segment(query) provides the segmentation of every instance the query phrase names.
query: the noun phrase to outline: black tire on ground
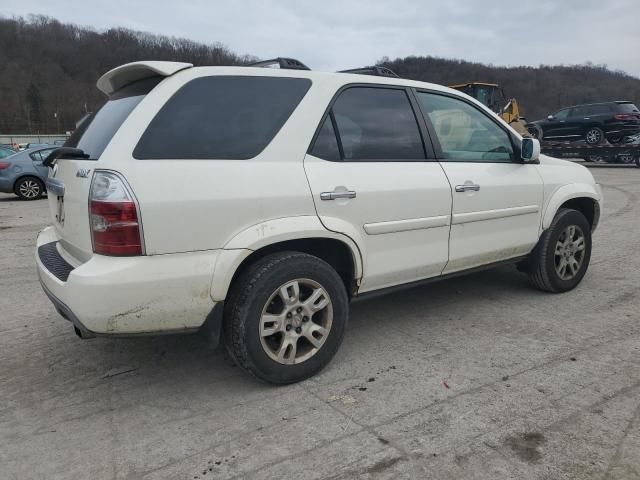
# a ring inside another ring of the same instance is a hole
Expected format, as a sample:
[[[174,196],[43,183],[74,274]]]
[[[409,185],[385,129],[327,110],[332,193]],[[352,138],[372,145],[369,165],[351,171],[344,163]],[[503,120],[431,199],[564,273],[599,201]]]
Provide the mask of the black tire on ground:
[[[602,143],[605,137],[602,129],[598,127],[592,127],[585,133],[585,142],[590,145],[596,145]]]
[[[635,162],[637,167],[640,168],[640,155],[639,153],[636,157]]]
[[[530,271],[529,276],[531,283],[537,288],[544,291],[555,293],[565,292],[574,288],[579,284],[587,271],[590,259],[592,243],[591,238],[591,227],[583,214],[576,210],[563,208],[558,211],[549,228],[544,232],[529,258]],[[566,230],[572,226],[579,229],[584,239],[584,246],[583,255],[579,267],[573,276],[567,279],[562,278],[557,268],[562,258],[556,254],[560,242],[566,238]]]
[[[227,350],[236,363],[259,379],[273,384],[287,384],[301,381],[317,373],[330,362],[342,342],[348,319],[348,295],[342,279],[330,265],[319,258],[303,253],[290,251],[275,253],[261,258],[242,272],[232,286],[225,304],[223,334]],[[305,294],[306,285],[313,283],[322,288],[328,297],[329,305],[308,317],[294,314],[292,320],[286,312],[291,308],[283,299],[282,290],[289,296],[289,281],[299,284],[297,296],[290,294],[301,301],[308,300],[315,290]],[[298,354],[313,352],[313,347],[305,335],[303,328],[317,325],[318,313],[325,321],[331,315],[330,325],[323,342],[311,356],[297,363],[284,364],[271,357],[281,351],[293,359]],[[288,347],[284,348],[286,338],[295,331],[301,335],[295,340],[296,348],[292,354]],[[281,323],[267,324],[262,318],[274,312],[267,309],[276,309],[275,314],[282,318]],[[277,329],[277,333],[269,336],[261,335],[261,326],[266,329]],[[268,348],[274,348],[268,353]]]
[[[40,198],[44,194],[45,190],[44,186],[41,180],[36,177],[28,176],[19,179],[14,186],[14,192],[21,200],[34,200]]]

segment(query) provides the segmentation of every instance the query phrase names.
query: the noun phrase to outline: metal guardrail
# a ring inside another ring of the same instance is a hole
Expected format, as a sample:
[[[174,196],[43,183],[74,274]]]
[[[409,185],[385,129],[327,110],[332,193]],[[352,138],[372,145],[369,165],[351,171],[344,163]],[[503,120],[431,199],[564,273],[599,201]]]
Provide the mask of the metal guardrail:
[[[42,135],[20,134],[0,134],[0,144],[5,144],[9,145],[14,144],[22,144],[31,143],[38,144],[43,143],[52,144],[56,141],[63,141],[67,139],[69,135],[65,134],[52,134],[50,135],[46,134]]]

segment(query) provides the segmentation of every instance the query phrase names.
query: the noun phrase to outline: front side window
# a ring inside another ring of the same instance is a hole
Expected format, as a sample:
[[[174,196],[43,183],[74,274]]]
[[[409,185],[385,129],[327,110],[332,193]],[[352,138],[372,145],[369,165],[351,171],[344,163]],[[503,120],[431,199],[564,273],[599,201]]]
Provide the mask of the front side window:
[[[563,109],[553,114],[554,120],[566,120],[568,116],[570,109]]]
[[[133,156],[138,159],[222,159],[237,160],[253,158],[261,152],[272,140],[298,105],[310,87],[312,81],[302,78],[294,78],[259,76],[210,76],[198,78],[189,82],[181,88],[169,99],[150,123],[134,150]]]
[[[509,134],[487,116],[471,105],[461,100],[447,96],[423,92],[417,92],[418,101],[432,123],[440,144],[443,158],[449,161],[474,162],[509,162],[514,161],[515,157]]]
[[[334,103],[332,110],[342,148],[343,161],[404,161],[425,159],[425,152],[418,124],[406,92],[402,89],[366,87],[352,87],[343,91]]]

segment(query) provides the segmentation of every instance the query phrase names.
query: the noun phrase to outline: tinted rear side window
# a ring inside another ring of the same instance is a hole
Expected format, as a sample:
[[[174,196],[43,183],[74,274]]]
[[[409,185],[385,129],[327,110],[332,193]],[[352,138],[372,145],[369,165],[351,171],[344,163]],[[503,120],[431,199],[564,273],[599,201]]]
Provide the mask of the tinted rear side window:
[[[311,80],[299,78],[237,76],[211,76],[192,80],[175,93],[167,102],[152,121],[138,143],[133,154],[137,159],[248,159],[256,156],[270,143],[310,88]]]
[[[85,119],[64,144],[65,147],[73,147],[81,149],[93,159],[98,159],[117,131],[135,107],[139,104],[149,91],[158,84],[161,78],[157,77],[134,83],[118,91],[95,113]]]
[[[639,111],[637,107],[632,103],[623,103],[621,104],[617,104],[617,106],[616,111],[620,113],[639,113]]]
[[[352,87],[340,94],[332,109],[343,149],[344,161],[380,160],[394,161],[425,159],[425,153],[417,121],[406,92],[399,89],[364,87]]]

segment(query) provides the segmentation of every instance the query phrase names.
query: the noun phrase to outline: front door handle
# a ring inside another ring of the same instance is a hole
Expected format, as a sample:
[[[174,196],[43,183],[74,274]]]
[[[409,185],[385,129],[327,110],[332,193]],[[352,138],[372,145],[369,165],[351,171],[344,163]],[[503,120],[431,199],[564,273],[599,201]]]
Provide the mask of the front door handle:
[[[455,189],[456,192],[461,193],[468,191],[476,191],[476,192],[480,190],[480,186],[476,184],[469,183],[465,183],[465,184],[456,186]]]
[[[345,198],[349,199],[356,198],[356,191],[334,191],[332,192],[322,192],[320,195],[321,200],[332,200]]]

